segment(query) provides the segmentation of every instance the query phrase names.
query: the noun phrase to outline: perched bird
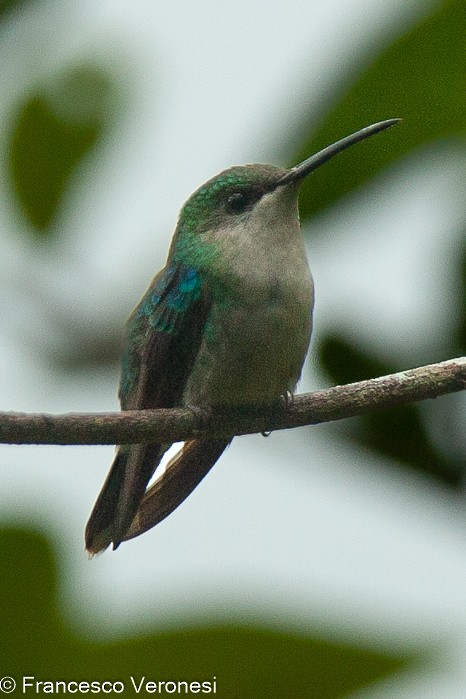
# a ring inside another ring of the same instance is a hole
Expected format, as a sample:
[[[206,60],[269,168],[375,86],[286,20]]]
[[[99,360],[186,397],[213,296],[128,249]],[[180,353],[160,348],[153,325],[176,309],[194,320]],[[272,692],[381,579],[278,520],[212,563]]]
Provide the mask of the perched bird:
[[[123,410],[193,406],[208,408],[223,405],[271,402],[295,390],[311,337],[314,290],[299,223],[298,192],[303,179],[323,163],[347,147],[399,122],[393,118],[367,127],[331,145],[290,170],[259,164],[231,167],[208,181],[188,199],[181,211],[165,267],[157,274],[128,321],[124,342],[119,396]],[[231,440],[187,440],[163,473],[148,489],[148,483],[170,444],[119,445],[111,468],[88,521],[85,534],[86,548],[91,555],[141,534],[169,515],[193,490],[212,467]]]

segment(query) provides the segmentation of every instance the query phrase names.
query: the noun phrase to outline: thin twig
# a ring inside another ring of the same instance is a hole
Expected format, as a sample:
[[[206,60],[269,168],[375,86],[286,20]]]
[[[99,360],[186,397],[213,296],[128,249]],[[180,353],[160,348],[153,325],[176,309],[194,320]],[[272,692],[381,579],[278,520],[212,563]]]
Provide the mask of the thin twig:
[[[217,439],[222,437],[291,428],[337,420],[459,391],[466,389],[466,357],[462,357],[377,378],[296,396],[286,405],[283,400],[273,405],[262,405],[227,407],[204,412],[186,408],[100,413],[82,413],[59,415],[0,412],[0,443],[21,444],[106,444],[172,442],[193,438]]]

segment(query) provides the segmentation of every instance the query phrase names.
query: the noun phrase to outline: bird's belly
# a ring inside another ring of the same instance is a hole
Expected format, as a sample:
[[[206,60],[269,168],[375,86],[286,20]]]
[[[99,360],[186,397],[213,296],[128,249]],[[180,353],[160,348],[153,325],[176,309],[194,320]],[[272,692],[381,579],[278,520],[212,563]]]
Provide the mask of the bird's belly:
[[[245,304],[227,309],[215,309],[207,325],[205,336],[188,381],[184,396],[184,403],[203,405],[214,405],[269,401],[294,389],[300,375],[303,362],[308,348],[311,331],[312,299],[312,286],[302,298],[293,298],[293,304],[268,303],[264,304]]]

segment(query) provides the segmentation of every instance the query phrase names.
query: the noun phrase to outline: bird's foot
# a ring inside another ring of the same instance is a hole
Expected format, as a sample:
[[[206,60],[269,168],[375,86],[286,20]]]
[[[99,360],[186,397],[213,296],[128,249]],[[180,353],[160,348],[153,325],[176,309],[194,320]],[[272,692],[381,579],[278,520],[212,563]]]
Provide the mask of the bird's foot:
[[[294,398],[294,393],[291,391],[287,390],[282,396],[283,403],[286,410],[287,410],[292,406]]]
[[[187,404],[185,407],[190,410],[193,414],[198,424],[197,427],[202,428],[205,423],[211,418],[213,412],[211,407],[200,406],[192,404]]]

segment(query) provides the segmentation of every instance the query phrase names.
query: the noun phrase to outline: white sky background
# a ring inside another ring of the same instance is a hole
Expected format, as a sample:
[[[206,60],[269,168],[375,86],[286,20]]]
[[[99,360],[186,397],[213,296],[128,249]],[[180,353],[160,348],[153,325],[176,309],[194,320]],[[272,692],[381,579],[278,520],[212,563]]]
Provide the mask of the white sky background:
[[[272,434],[267,440],[257,436],[237,439],[202,485],[171,517],[145,536],[89,562],[83,554],[82,529],[114,454],[112,447],[1,447],[0,452],[0,506],[4,523],[31,516],[55,535],[66,571],[62,593],[74,626],[102,636],[159,628],[221,616],[312,632],[320,625],[323,634],[384,648],[442,642],[446,660],[431,676],[401,678],[373,692],[376,697],[464,697],[466,688],[466,522],[464,501],[416,475],[327,439],[325,427]],[[77,2],[50,2],[26,11],[4,28],[0,43],[0,87],[2,120],[29,85],[40,83],[57,68],[90,56],[126,72],[132,105],[108,139],[104,156],[82,170],[59,223],[62,244],[53,257],[39,252],[12,229],[20,225],[1,182],[2,276],[1,314],[8,321],[0,336],[1,409],[59,412],[116,409],[117,372],[56,376],[40,359],[52,330],[20,280],[54,291],[62,307],[104,326],[126,316],[164,260],[181,202],[204,180],[228,165],[257,161],[272,162],[283,149],[276,137],[297,121],[295,106],[309,104],[309,118],[320,110],[319,95],[330,73],[336,75],[361,46],[367,46],[387,28],[407,25],[405,0],[328,0],[314,3],[243,0],[224,4],[213,2],[84,0]],[[379,179],[368,211],[363,193],[352,197],[350,208],[320,217],[313,225],[323,229],[315,242],[309,236],[309,257],[316,283],[316,334],[325,330],[327,315],[369,337],[380,352],[408,356],[415,337],[425,336],[426,361],[440,360],[438,337],[449,328],[448,307],[439,321],[433,302],[452,282],[446,276],[464,206],[459,161],[447,146],[401,163]],[[322,386],[322,378],[308,371],[302,388]],[[411,2],[408,12],[429,11],[430,2]],[[35,343],[36,355],[17,341],[21,336]],[[335,260],[334,231],[339,230],[341,256]]]

